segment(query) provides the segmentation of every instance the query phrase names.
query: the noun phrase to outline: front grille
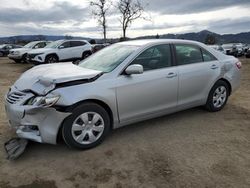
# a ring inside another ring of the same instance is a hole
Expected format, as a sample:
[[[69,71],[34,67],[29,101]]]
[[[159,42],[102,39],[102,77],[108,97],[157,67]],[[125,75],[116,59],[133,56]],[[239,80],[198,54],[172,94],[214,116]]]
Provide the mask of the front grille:
[[[27,54],[27,58],[31,59],[36,58],[34,57],[40,54],[41,53],[38,53],[34,54]]]
[[[6,100],[11,104],[14,104],[18,102],[24,98],[26,94],[22,92],[11,92],[13,93],[8,93]]]

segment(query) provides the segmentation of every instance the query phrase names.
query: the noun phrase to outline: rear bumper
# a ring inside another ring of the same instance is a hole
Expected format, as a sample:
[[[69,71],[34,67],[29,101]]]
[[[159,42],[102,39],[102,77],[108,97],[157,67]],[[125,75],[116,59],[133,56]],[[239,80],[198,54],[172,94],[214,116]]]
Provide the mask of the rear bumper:
[[[12,128],[16,129],[16,133],[18,137],[42,143],[56,144],[56,140],[59,129],[63,121],[70,113],[59,112],[52,108],[35,107],[27,105],[27,106],[16,104],[10,104],[7,100],[5,103],[5,107],[7,118],[9,119],[9,123]]]

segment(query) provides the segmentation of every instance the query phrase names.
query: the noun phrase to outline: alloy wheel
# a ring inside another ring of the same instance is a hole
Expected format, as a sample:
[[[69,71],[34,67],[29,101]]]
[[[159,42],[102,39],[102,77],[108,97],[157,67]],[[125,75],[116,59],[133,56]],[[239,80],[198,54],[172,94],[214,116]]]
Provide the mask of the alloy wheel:
[[[57,62],[57,59],[54,57],[49,57],[48,59],[48,63],[53,63]]]

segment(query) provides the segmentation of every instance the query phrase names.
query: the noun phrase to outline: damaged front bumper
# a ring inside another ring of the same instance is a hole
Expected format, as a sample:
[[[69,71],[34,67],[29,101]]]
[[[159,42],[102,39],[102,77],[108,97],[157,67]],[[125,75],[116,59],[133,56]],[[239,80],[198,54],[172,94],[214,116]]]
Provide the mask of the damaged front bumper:
[[[38,107],[30,105],[23,105],[24,101],[28,100],[33,94],[29,93],[17,92],[12,92],[12,94],[6,96],[5,108],[7,116],[9,123],[11,127],[16,129],[16,133],[19,138],[23,138],[41,143],[45,143],[56,144],[57,136],[60,126],[65,118],[71,114],[69,113],[60,112],[55,109],[51,107]]]

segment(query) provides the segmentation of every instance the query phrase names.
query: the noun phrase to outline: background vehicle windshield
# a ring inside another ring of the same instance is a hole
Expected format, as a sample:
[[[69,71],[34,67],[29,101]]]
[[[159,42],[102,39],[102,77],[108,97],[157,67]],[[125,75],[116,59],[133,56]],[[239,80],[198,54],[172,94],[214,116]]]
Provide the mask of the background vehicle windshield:
[[[221,46],[224,48],[232,48],[233,46],[233,44],[225,44]]]
[[[38,43],[36,42],[31,42],[27,44],[23,47],[26,48],[31,48],[36,44]]]
[[[79,66],[85,68],[97,70],[107,73],[107,72],[111,72],[113,70],[121,63],[131,54],[140,47],[132,45],[126,45],[116,44],[109,47],[103,49],[88,58],[80,63]]]
[[[60,40],[52,42],[45,46],[45,48],[57,48],[62,42],[63,41]]]

